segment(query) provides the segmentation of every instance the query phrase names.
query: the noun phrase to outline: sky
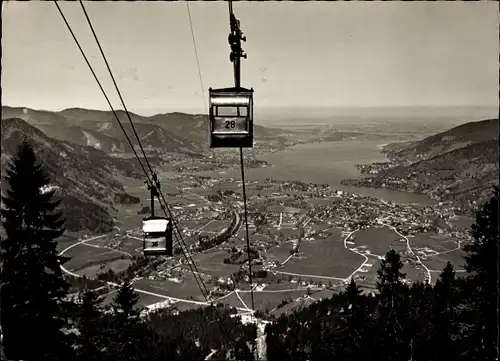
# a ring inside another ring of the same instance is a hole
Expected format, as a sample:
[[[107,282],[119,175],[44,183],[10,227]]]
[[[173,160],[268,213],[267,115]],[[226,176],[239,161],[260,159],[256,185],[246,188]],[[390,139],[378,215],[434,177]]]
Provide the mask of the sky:
[[[499,15],[497,2],[234,2],[234,11],[248,40],[242,45],[249,58],[242,60],[241,86],[254,87],[256,108],[415,107],[498,107],[499,60]],[[145,115],[170,111],[205,112],[209,88],[233,86],[233,76],[227,40],[229,29],[227,2],[145,2],[84,2],[129,111]],[[8,2],[2,2],[2,104],[49,110],[60,110],[71,107],[110,110],[53,2]],[[63,11],[115,107],[122,108],[84,15],[78,2],[59,2]],[[188,14],[189,4],[203,85],[199,76]]]

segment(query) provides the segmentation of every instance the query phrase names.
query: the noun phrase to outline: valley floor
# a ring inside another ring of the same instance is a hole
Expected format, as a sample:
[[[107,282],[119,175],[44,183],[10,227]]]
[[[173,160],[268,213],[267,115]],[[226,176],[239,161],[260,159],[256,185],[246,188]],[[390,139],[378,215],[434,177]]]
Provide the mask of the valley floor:
[[[458,221],[452,211],[438,205],[400,205],[305,183],[267,181],[247,184],[247,196],[249,200],[249,232],[252,246],[260,256],[252,261],[253,271],[266,271],[260,278],[254,277],[253,291],[256,309],[276,315],[286,312],[339,292],[352,276],[367,293],[375,289],[376,271],[382,258],[391,247],[401,253],[408,282],[419,281],[434,282],[447,261],[452,262],[460,275],[462,262],[462,245],[469,239],[463,217]],[[217,190],[226,191],[225,202],[234,206],[240,213],[241,195],[241,183],[233,179],[222,180],[217,184],[211,184],[209,180],[190,177],[177,177],[165,180],[164,190],[199,273],[211,292],[211,299],[237,308],[242,313],[251,312],[251,302],[248,282],[245,277],[238,279],[238,272],[247,266],[245,249],[246,245],[244,228],[239,228],[227,242],[201,252],[194,251],[200,235],[211,237],[225,230],[231,221],[231,211],[223,203],[210,201]],[[141,255],[140,216],[136,213],[147,202],[147,191],[142,184],[129,181],[126,191],[143,199],[144,203],[120,210],[120,231],[116,233],[59,242],[59,251],[72,259],[64,266],[65,273],[78,277],[85,275],[90,278],[109,269],[116,272],[125,270],[132,262],[132,257]],[[163,258],[160,266],[146,277],[136,277],[132,285],[140,295],[140,304],[150,309],[174,306],[180,310],[208,305],[186,263],[181,257]],[[111,302],[116,289],[113,284],[109,284],[108,292],[104,297],[104,304]],[[226,262],[232,254],[234,261]]]

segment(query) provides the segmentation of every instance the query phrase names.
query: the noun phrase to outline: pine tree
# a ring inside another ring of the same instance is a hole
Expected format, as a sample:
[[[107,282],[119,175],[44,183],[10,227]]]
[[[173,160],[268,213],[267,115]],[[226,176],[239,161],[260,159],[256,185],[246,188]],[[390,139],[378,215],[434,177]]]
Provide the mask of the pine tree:
[[[144,329],[139,317],[140,312],[137,308],[137,304],[140,296],[135,292],[129,282],[123,282],[119,288],[116,296],[114,297],[112,306],[114,313],[112,325],[112,335],[110,335],[112,340],[110,352],[108,354],[109,360],[137,361],[141,359],[144,355],[143,349],[147,343],[143,336]]]
[[[497,325],[498,313],[497,309],[498,283],[499,236],[498,227],[499,220],[498,197],[499,189],[496,185],[492,197],[476,215],[476,222],[471,226],[472,243],[465,245],[464,250],[468,253],[465,257],[466,263],[466,270],[469,275],[468,279],[469,289],[467,300],[473,314],[474,322],[469,333],[472,347],[468,356],[470,360],[494,360],[498,355],[498,342],[499,344]]]
[[[406,275],[401,272],[403,264],[398,253],[394,250],[390,250],[381,262],[381,266],[377,271],[378,277],[377,288],[380,292],[378,310],[378,322],[377,347],[379,352],[379,358],[389,361],[396,360],[408,360],[410,340],[407,336],[404,327],[408,317],[408,288],[403,282]]]
[[[67,359],[70,350],[67,337],[64,331],[68,324],[65,299],[70,285],[64,281],[60,267],[67,259],[59,256],[56,250],[57,240],[65,231],[63,227],[64,221],[58,207],[60,202],[53,200],[55,190],[47,191],[49,180],[37,160],[33,149],[29,143],[25,141],[19,146],[17,156],[9,165],[6,178],[9,188],[5,197],[3,196],[2,222],[7,236],[1,243],[1,260],[2,264],[1,283],[1,317],[5,354],[8,359],[39,360],[54,360]]]
[[[433,347],[431,347],[433,339],[431,336],[431,327],[432,313],[433,289],[428,283],[414,282],[409,289],[409,295],[408,318],[404,325],[406,336],[409,340],[409,344],[410,360],[429,360],[434,351]]]
[[[86,291],[81,296],[82,303],[77,325],[80,336],[78,339],[78,346],[77,359],[84,361],[100,361],[104,359],[104,353],[107,346],[106,337],[106,329],[101,312],[98,307],[100,302],[95,292],[91,291]]]
[[[451,360],[457,360],[458,356],[458,348],[455,341],[458,334],[458,324],[456,308],[457,296],[457,288],[454,269],[451,263],[447,262],[446,266],[441,273],[434,287],[434,294],[432,316],[432,336],[431,341],[433,345],[432,359],[437,361],[445,359]]]
[[[336,355],[338,358],[346,361],[357,360],[368,360],[371,353],[369,342],[366,334],[369,324],[369,320],[365,302],[360,290],[352,278],[343,295],[344,301],[342,304],[342,314],[341,337],[339,340],[339,349]]]

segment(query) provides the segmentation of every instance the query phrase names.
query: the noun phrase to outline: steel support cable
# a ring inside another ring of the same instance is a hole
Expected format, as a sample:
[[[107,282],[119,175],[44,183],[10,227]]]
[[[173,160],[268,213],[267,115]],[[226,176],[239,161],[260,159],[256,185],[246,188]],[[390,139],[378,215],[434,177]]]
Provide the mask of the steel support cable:
[[[146,176],[148,185],[153,184],[149,177],[148,173],[135,150],[132,143],[125,130],[110,101],[99,80],[86,56],[68,22],[64,14],[55,0],[54,1],[64,21],[74,40],[86,62],[95,79],[99,86],[111,109],[113,113],[132,149],[143,171]],[[184,240],[182,243],[185,245]],[[164,207],[161,205],[163,210]],[[196,274],[195,277],[196,280]]]
[[[202,94],[205,113],[209,116],[206,99],[205,93],[205,89],[200,65],[199,58],[194,31],[189,2],[186,0],[186,4],[189,22],[193,44],[194,51],[196,59],[196,61]],[[215,151],[212,147],[211,150],[212,156],[215,160],[216,164],[216,168],[215,170],[217,177],[218,182],[217,183],[219,190],[221,201],[226,204],[224,197],[220,184],[220,180],[221,178],[218,170],[219,164],[218,159],[216,156]],[[227,203],[228,207],[231,204]]]
[[[123,126],[107,95],[101,84],[90,63],[82,48],[68,22],[64,14],[58,4],[56,0],[54,2],[66,25],[75,42],[81,53],[85,61],[98,85],[106,100],[121,128],[124,133],[127,140],[132,149],[134,154],[138,160],[139,163],[143,171],[147,174],[147,172],[145,168],[137,154],[130,139]]]
[[[58,4],[56,0],[54,2],[66,25],[94,77],[107,101],[114,115],[127,139],[146,176],[148,185],[155,185],[149,178],[148,172],[146,170],[133,146],[133,145],[124,128],[101,84],[92,67],[72,30],[64,14]],[[181,247],[184,257],[188,260],[188,264],[193,275],[206,301],[210,303],[216,313],[221,329],[228,334],[220,319],[221,319],[220,315],[217,309],[208,299],[208,291],[206,296],[205,294],[207,289],[198,271],[196,271],[201,279],[198,281],[196,273],[192,269],[189,260],[190,259],[196,269],[196,265],[188,253],[188,256]],[[186,245],[175,223],[175,220],[171,217],[174,225],[184,246],[187,249]],[[161,195],[171,216],[171,214],[162,192],[159,189],[159,194]],[[161,206],[166,216],[165,209],[160,201]],[[204,290],[200,284],[200,280],[204,287]],[[177,241],[180,238],[176,237]]]
[[[82,8],[84,14],[86,18],[88,24],[91,30],[107,68],[116,90],[126,113],[131,126],[143,155],[146,162],[151,173],[153,181],[152,184],[155,185],[160,194],[161,191],[158,186],[158,181],[148,159],[134,125],[127,108],[113,74],[102,47],[93,26],[89,16],[86,10],[82,0],[79,1]],[[165,199],[162,194],[163,200],[172,220],[175,227],[182,241],[182,244],[187,248],[181,234],[178,229],[174,219],[168,207],[168,205]],[[190,256],[191,262],[195,263],[194,262]]]
[[[126,106],[120,91],[114,77],[109,64],[102,48],[99,40],[84,5],[82,0],[79,0],[81,7],[94,37],[107,68],[116,90],[120,99],[122,105],[129,121],[134,134],[137,140],[148,167],[153,176],[153,181],[157,184],[155,173],[152,168],[148,160],[144,150],[141,143],[138,135],[128,110]]]
[[[148,159],[141,142],[129,112],[124,101],[109,64],[105,55],[102,47],[93,26],[82,0],[78,0],[81,6],[86,19],[89,26],[102,56],[119,97],[122,105],[129,121],[134,134],[136,138],[145,160],[148,167],[152,175],[153,179],[153,184],[159,188],[159,182],[157,181],[156,174],[153,169]]]
[[[249,237],[248,221],[248,217],[245,180],[243,148],[239,147],[240,155],[240,163],[242,182],[242,188],[244,208],[244,215],[246,235],[247,251],[249,270],[249,278],[252,310],[255,311],[254,296],[253,287],[252,266],[251,249]],[[228,0],[228,6],[231,32],[239,39],[241,38],[241,33],[236,19],[233,12],[232,0]],[[241,55],[241,47],[238,48],[239,54],[234,54],[232,60],[234,65],[235,79],[235,87],[239,89],[240,70],[239,63]]]

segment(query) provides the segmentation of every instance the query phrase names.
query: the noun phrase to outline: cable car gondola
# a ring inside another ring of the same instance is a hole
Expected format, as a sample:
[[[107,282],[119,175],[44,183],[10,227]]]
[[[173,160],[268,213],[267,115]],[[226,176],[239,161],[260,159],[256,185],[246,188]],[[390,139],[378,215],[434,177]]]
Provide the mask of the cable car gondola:
[[[143,232],[143,253],[145,256],[152,255],[161,255],[172,256],[172,225],[170,219],[163,217],[150,216],[143,219],[143,224],[142,228]]]
[[[209,88],[209,92],[210,148],[249,148],[253,147],[253,89],[249,89],[238,87],[229,88],[215,89]]]

